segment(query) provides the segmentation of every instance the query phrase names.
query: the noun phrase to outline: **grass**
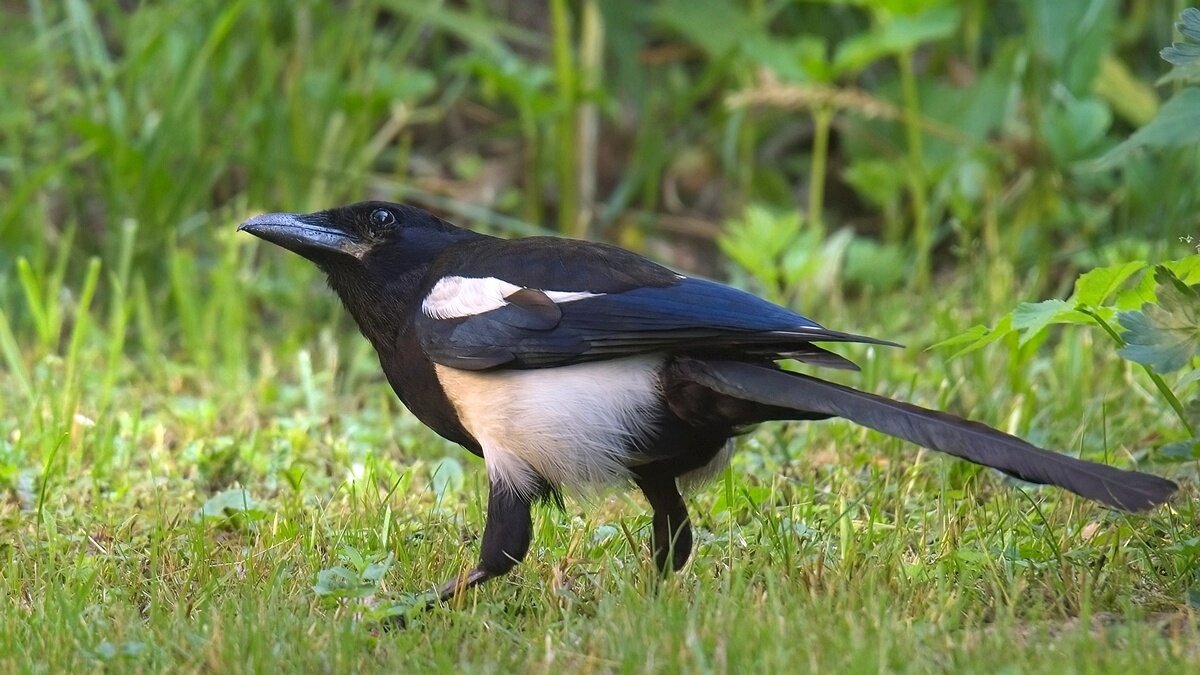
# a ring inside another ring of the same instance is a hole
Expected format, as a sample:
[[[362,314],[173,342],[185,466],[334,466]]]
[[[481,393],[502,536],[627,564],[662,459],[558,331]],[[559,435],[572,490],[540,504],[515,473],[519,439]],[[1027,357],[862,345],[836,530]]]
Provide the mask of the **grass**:
[[[988,672],[1190,672],[1199,664],[1200,544],[1195,463],[1149,464],[1182,430],[1145,372],[1120,359],[1096,327],[1074,327],[1024,345],[1007,339],[953,361],[921,347],[987,323],[1022,301],[1062,296],[1079,267],[1192,253],[1176,235],[1195,235],[1194,149],[1131,157],[1122,176],[1073,173],[1078,156],[1050,157],[1037,116],[1093,91],[1091,81],[1068,89],[1052,58],[1013,25],[1046,20],[1050,37],[1077,23],[1067,10],[996,21],[986,2],[964,11],[964,38],[919,45],[915,88],[901,85],[886,52],[865,78],[829,73],[828,89],[871,104],[863,109],[750,111],[725,107],[731,95],[777,86],[757,75],[807,60],[871,28],[865,11],[799,3],[752,3],[693,25],[693,15],[619,2],[551,3],[540,28],[489,15],[482,4],[357,0],[350,11],[323,3],[129,3],[31,0],[0,22],[0,328],[0,672],[171,671]],[[423,428],[394,399],[371,352],[310,265],[232,231],[241,218],[266,209],[309,210],[368,196],[421,200],[477,227],[526,234],[583,228],[672,262],[705,262],[718,230],[731,257],[754,263],[733,275],[839,329],[896,338],[910,350],[843,349],[864,371],[833,376],[870,390],[966,414],[1055,449],[1177,477],[1185,487],[1167,508],[1128,517],[1057,491],[1033,488],[838,421],[763,427],[740,440],[732,471],[690,498],[699,541],[688,568],[659,584],[650,568],[647,509],[635,495],[619,493],[536,513],[532,554],[515,572],[385,634],[377,622],[475,561],[485,501],[482,463]],[[1153,55],[1178,9],[1143,0],[1120,49],[1090,50],[1153,82]],[[902,290],[912,259],[927,252],[937,261],[929,294]],[[1101,153],[1124,133],[1117,121],[1086,152]],[[1167,382],[1186,402],[1198,385],[1183,375]],[[816,113],[819,125],[809,151],[799,119]],[[920,180],[892,169],[925,160]],[[961,69],[984,60],[975,86]],[[964,122],[943,108],[979,113]],[[1018,71],[1033,53],[1034,77]]]
[[[538,513],[533,553],[513,576],[468,593],[461,606],[420,614],[405,631],[380,632],[375,620],[473,563],[483,518],[485,476],[479,462],[426,430],[400,410],[365,344],[339,320],[308,337],[280,336],[272,327],[285,319],[258,304],[271,295],[271,279],[249,273],[255,242],[231,238],[225,264],[245,272],[217,293],[199,294],[227,269],[187,277],[200,316],[227,316],[172,354],[123,356],[111,367],[111,340],[137,334],[136,326],[91,326],[78,339],[24,351],[31,390],[27,394],[5,373],[0,428],[0,467],[9,495],[0,505],[6,563],[0,568],[0,668],[10,672],[71,669],[361,671],[391,670],[776,671],[784,669],[871,671],[1030,671],[1185,670],[1199,659],[1192,606],[1200,544],[1194,491],[1189,485],[1171,507],[1135,517],[1111,513],[1061,492],[1009,486],[997,476],[842,423],[768,425],[743,440],[732,471],[691,499],[700,534],[695,558],[683,572],[658,586],[649,566],[647,510],[634,496],[619,494]],[[1008,388],[1004,349],[993,349],[950,363],[918,350],[863,353],[862,386],[971,414],[1056,448],[1079,449],[1121,464],[1162,423],[1148,379],[1102,349],[1104,337],[1083,332],[1040,350],[1019,393]],[[898,298],[879,298],[846,308],[846,316],[871,317],[848,329],[899,336],[919,345],[978,318],[965,308],[980,289],[960,280],[910,318],[880,312]],[[333,299],[308,275],[315,317],[336,311]],[[363,573],[367,562],[392,560],[382,574]],[[108,403],[102,396],[109,366],[117,371]],[[60,320],[79,329],[79,319],[65,306]],[[63,415],[62,401],[77,401],[76,413]],[[327,578],[336,567],[351,578]]]

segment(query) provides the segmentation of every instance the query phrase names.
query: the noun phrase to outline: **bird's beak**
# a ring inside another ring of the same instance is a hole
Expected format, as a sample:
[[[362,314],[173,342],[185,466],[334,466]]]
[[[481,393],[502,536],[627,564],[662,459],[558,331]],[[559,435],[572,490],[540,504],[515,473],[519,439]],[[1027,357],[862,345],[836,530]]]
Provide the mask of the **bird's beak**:
[[[318,214],[303,215],[284,213],[266,213],[241,223],[237,231],[246,231],[264,240],[282,247],[311,260],[336,254],[362,258],[369,248],[368,244],[358,237],[333,226]]]

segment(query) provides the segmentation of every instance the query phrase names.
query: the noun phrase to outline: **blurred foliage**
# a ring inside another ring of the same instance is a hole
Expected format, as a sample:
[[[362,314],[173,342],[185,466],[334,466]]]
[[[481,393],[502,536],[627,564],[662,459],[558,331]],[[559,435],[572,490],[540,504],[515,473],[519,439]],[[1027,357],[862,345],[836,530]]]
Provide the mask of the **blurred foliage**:
[[[1171,384],[1164,377],[1191,365],[1200,353],[1200,255],[1193,256],[1152,266],[1139,260],[1093,269],[1077,278],[1070,298],[1020,304],[991,327],[978,325],[932,346],[936,348],[954,349],[953,357],[961,356],[1005,338],[1017,337],[1019,345],[1039,345],[1046,339],[1049,326],[1067,324],[1090,324],[1101,328],[1115,346],[1120,356],[1141,366],[1153,384],[1165,407],[1173,412],[1187,440],[1172,440],[1158,449],[1162,459],[1200,459],[1200,416],[1200,395],[1195,392],[1200,371],[1190,368]],[[1016,368],[1024,369],[1031,365],[1018,357],[1013,360]],[[1118,333],[1113,322],[1124,330]]]
[[[1181,7],[1153,0],[862,1],[554,2],[434,2],[403,0],[148,3],[37,1],[5,4],[0,30],[0,251],[0,297],[13,298],[11,273],[20,255],[45,268],[63,242],[71,241],[66,277],[80,280],[91,254],[113,261],[120,254],[123,222],[137,227],[131,284],[147,283],[149,303],[168,303],[166,245],[178,244],[213,261],[222,247],[212,234],[257,208],[304,210],[367,197],[414,200],[478,223],[525,233],[545,228],[651,246],[693,267],[712,268],[708,251],[727,218],[741,219],[749,206],[800,211],[821,236],[854,235],[845,264],[865,255],[905,267],[870,283],[927,282],[930,272],[981,256],[1049,270],[1093,264],[1086,252],[1115,241],[1139,240],[1158,250],[1197,227],[1199,102],[1195,81],[1197,14],[1182,15],[1178,41],[1157,59]]]
[[[0,530],[0,670],[295,670],[305,672],[586,670],[785,671],[805,662],[820,670],[1195,670],[1200,558],[1194,459],[1200,455],[1200,377],[1195,377],[1200,190],[1200,12],[1163,0],[661,0],[229,0],[0,0]],[[509,235],[556,232],[617,242],[689,271],[725,277],[838,328],[946,350],[856,351],[855,386],[975,417],[1043,445],[1183,479],[1173,504],[1144,517],[1108,514],[1063,492],[1010,489],[974,464],[936,460],[850,424],[774,425],[746,435],[724,480],[693,498],[698,550],[687,571],[661,587],[650,582],[645,515],[618,499],[538,513],[534,555],[509,582],[472,592],[470,609],[421,615],[426,628],[376,638],[360,624],[404,611],[413,591],[468,567],[485,510],[483,466],[402,412],[368,343],[358,339],[313,266],[233,232],[242,218],[264,210],[308,211],[369,197],[418,203],[469,226]]]
[[[345,319],[329,294],[312,292],[317,274],[285,256],[264,256],[232,227],[245,216],[264,209],[313,210],[365,197],[417,202],[471,226],[515,235],[554,231],[616,241],[688,270],[725,277],[820,317],[860,296],[878,298],[966,273],[979,288],[974,305],[997,314],[1011,307],[1014,286],[1039,297],[1064,297],[1080,269],[1177,258],[1200,233],[1200,92],[1196,67],[1200,12],[1149,0],[950,2],[919,0],[866,2],[625,0],[424,2],[409,0],[143,3],[32,0],[5,4],[0,43],[0,358],[18,394],[28,399],[54,381],[53,406],[66,425],[86,390],[105,411],[120,383],[155,368],[205,390],[207,379],[245,384],[253,355],[267,345],[314,372],[307,348],[336,341],[320,327]],[[1020,341],[1009,384],[1019,390],[1021,365],[1040,341]],[[79,356],[88,343],[103,343],[102,363]],[[900,310],[901,323],[921,320]]]

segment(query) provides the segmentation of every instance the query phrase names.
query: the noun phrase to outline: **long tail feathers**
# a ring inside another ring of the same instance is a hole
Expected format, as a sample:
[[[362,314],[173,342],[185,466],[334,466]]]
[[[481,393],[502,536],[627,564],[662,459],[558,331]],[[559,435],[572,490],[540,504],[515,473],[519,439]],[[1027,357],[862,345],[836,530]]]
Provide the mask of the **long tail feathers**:
[[[680,365],[683,376],[722,394],[770,406],[837,416],[902,439],[996,469],[1029,482],[1058,486],[1085,497],[1125,511],[1141,511],[1163,503],[1176,491],[1177,485],[1169,480],[1143,473],[1123,470],[1041,449],[1016,437],[956,416],[889,399],[811,377],[747,363],[727,361],[690,361]]]

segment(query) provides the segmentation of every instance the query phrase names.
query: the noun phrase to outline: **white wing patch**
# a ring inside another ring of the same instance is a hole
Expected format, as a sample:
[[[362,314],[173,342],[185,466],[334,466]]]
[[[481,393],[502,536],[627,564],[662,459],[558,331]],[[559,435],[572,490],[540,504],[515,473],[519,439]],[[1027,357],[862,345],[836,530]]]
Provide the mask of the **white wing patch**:
[[[525,288],[494,277],[476,278],[451,276],[440,279],[422,302],[422,312],[434,319],[448,319],[469,317],[504,307],[508,304],[507,297]],[[537,289],[555,303],[565,303],[605,295],[583,291],[560,291]]]
[[[583,291],[560,291],[544,290],[538,289],[552,301],[558,304],[580,300],[605,295],[604,293],[594,293]]]
[[[522,288],[494,277],[482,278],[470,278],[455,276],[441,278],[434,286],[422,303],[422,312],[435,319],[447,319],[471,316],[501,308],[507,304],[506,297]]]

